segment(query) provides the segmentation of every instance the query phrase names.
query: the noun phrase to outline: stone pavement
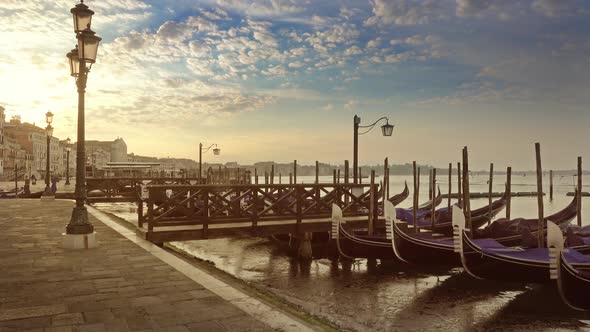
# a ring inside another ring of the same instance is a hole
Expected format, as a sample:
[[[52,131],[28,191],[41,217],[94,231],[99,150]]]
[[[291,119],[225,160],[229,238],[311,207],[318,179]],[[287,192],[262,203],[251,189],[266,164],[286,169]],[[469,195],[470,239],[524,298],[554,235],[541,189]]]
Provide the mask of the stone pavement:
[[[35,200],[18,199],[14,200],[0,200],[0,331],[125,331],[146,330],[169,331],[259,331],[284,330],[278,326],[287,326],[286,330],[310,330],[305,324],[292,318],[286,325],[273,325],[271,321],[246,310],[258,301],[245,296],[241,306],[208,289],[187,276],[187,271],[181,272],[162,260],[163,254],[154,254],[159,248],[149,251],[120,234],[89,214],[96,231],[99,244],[98,248],[78,251],[61,249],[62,236],[73,206],[71,201],[42,202]],[[272,317],[285,320],[283,313],[273,309],[268,309]]]

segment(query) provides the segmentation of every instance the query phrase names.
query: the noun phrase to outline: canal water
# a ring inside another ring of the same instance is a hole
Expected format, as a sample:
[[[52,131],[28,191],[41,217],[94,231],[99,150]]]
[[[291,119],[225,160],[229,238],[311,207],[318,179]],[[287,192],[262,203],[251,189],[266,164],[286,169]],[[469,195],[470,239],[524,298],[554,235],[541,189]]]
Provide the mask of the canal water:
[[[249,238],[178,242],[170,243],[188,254],[210,262],[218,269],[274,294],[331,323],[346,331],[461,331],[484,330],[513,331],[549,331],[590,330],[590,314],[573,311],[563,304],[553,285],[531,285],[481,280],[477,280],[463,273],[460,268],[449,270],[433,270],[426,267],[417,267],[413,270],[401,269],[391,262],[359,259],[352,261],[335,261],[320,259],[305,263],[289,257],[283,249],[268,238]],[[545,198],[545,216],[561,209],[572,200],[564,194],[573,190],[573,177],[554,177],[555,196],[552,202]],[[535,197],[514,197],[512,203],[512,217],[535,217],[537,213],[537,201]],[[96,204],[99,209],[130,221],[137,219],[134,205],[123,203]],[[513,176],[513,191],[536,191],[536,178],[533,176]],[[471,192],[484,192],[488,190],[487,175],[471,177]],[[391,176],[391,195],[401,191],[405,180],[411,185],[411,177]],[[583,201],[583,214],[586,225],[590,225],[590,202]],[[496,175],[494,191],[503,191],[504,178]],[[487,199],[473,199],[472,208],[487,205]],[[428,190],[424,184],[421,190],[421,202],[427,200]],[[298,182],[313,183],[314,177],[299,177]],[[441,192],[447,192],[446,182],[441,181]],[[407,199],[401,206],[408,208],[412,199]],[[330,182],[332,177],[324,177],[319,180]],[[428,178],[423,176],[422,183],[428,183]],[[585,178],[585,183],[590,183],[590,178]]]

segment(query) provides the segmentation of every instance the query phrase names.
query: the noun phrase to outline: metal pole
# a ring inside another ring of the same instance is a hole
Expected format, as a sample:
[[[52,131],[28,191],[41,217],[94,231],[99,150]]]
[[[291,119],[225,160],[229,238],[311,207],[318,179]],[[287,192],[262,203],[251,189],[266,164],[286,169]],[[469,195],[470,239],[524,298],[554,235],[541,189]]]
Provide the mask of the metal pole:
[[[356,114],[353,119],[353,183],[356,184],[358,183],[358,131],[360,122],[360,118]]]
[[[46,196],[51,196],[52,194],[49,184],[50,168],[50,136],[47,130],[47,138],[46,157],[46,167],[45,182],[46,186],[43,195]],[[50,125],[48,123],[48,127],[47,129],[48,131]]]
[[[199,184],[201,183],[202,169],[202,143],[199,143],[199,177],[198,175],[199,180]]]
[[[85,163],[86,159],[85,152],[85,91],[87,79],[87,72],[84,60],[79,62],[79,76],[77,80],[78,100],[78,116],[77,139],[76,181],[75,188],[75,196],[76,204],[72,212],[72,216],[69,223],[66,228],[66,234],[88,234],[93,233],[94,227],[88,220],[87,210],[85,206],[86,195],[85,170]]]
[[[70,185],[69,174],[69,159],[70,151],[68,150],[66,150],[66,180],[65,185]]]

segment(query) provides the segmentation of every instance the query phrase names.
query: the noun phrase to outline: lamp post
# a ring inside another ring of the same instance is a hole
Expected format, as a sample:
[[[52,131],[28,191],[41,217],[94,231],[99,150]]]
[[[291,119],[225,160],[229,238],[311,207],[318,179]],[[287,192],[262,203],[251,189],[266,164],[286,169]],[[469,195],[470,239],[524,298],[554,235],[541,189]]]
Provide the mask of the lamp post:
[[[53,197],[53,193],[50,187],[50,145],[51,137],[53,133],[53,128],[51,124],[53,120],[53,114],[50,112],[46,112],[46,121],[47,125],[46,130],[47,141],[46,152],[46,164],[45,185],[46,183],[45,189],[42,195],[45,199]]]
[[[204,149],[203,148],[203,144],[201,143],[199,143],[199,174],[198,179],[199,177],[199,183],[201,182],[202,172],[202,153],[204,153],[208,152],[211,148],[215,146],[215,148],[213,150],[214,155],[218,155],[220,154],[220,150],[217,146],[217,144],[212,144],[208,147]]]
[[[69,168],[70,168],[69,159],[71,148],[71,139],[68,137],[66,140],[66,180],[65,185],[70,185]]]
[[[69,62],[71,75],[76,79],[76,83],[78,95],[77,145],[76,158],[75,206],[73,209],[71,219],[66,228],[66,235],[81,235],[94,234],[94,226],[89,222],[85,202],[86,196],[85,173],[85,102],[84,97],[88,74],[96,58],[99,42],[102,40],[90,29],[92,16],[95,13],[87,7],[82,1],[69,11],[73,14],[74,31],[76,35],[77,43],[76,48],[70,51],[67,55]],[[64,244],[68,247],[76,247],[72,239],[68,245],[64,239]],[[88,247],[89,241],[85,241]]]
[[[354,134],[353,135],[353,178],[354,184],[358,184],[358,136],[370,132],[377,123],[382,120],[386,120],[386,124],[381,126],[383,136],[391,136],[395,125],[388,124],[388,117],[382,117],[380,118],[370,125],[363,126],[359,125],[361,120],[359,116],[355,115],[353,121]],[[359,129],[367,129],[363,132],[359,134]]]

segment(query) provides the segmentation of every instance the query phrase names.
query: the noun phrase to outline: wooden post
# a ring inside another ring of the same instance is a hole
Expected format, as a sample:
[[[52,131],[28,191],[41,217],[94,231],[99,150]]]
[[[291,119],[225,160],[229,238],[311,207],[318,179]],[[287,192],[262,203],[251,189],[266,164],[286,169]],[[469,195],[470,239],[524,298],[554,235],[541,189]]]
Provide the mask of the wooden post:
[[[488,226],[490,225],[492,217],[493,211],[492,204],[492,200],[493,180],[493,171],[494,173],[493,167],[493,163],[491,163],[490,166],[489,185],[489,191],[488,195],[489,207]]]
[[[255,167],[254,172],[254,177],[255,183],[257,186],[258,182],[258,177],[257,170]]]
[[[336,177],[337,182],[335,183],[340,183],[340,177],[341,173],[339,168],[337,171],[337,179]]]
[[[375,207],[375,171],[373,170],[371,171],[370,182],[370,192],[371,190],[370,197],[369,217],[368,230],[368,235],[373,235],[374,231],[374,225],[375,219],[374,221]]]
[[[507,196],[506,211],[506,219],[510,220],[511,214],[511,167],[507,167],[507,178],[506,187],[507,185],[506,192]]]
[[[140,196],[137,202],[138,223],[138,225],[141,229],[143,226],[144,219],[143,212],[143,201],[141,198],[141,194],[140,192]]]
[[[462,206],[463,199],[462,194],[462,175],[461,164],[459,161],[457,164],[458,188],[458,203]]]
[[[537,182],[537,189],[538,211],[538,247],[540,248],[544,247],[544,241],[545,227],[543,199],[542,176],[541,152],[539,143],[535,143],[536,162]]]
[[[274,173],[275,168],[273,163],[271,166],[270,177],[270,183],[271,185],[274,184],[274,179],[275,171]]]
[[[415,232],[417,232],[417,222],[416,224],[417,213],[418,201],[419,187],[417,179],[417,172],[416,161],[413,161],[413,223]]]
[[[294,164],[293,168],[294,166],[293,179],[293,183],[296,184],[297,182],[297,160],[294,160]]]
[[[451,207],[451,203],[452,185],[452,163],[449,163],[448,178],[448,208],[450,212]]]
[[[350,161],[346,160],[344,162],[344,181],[343,181],[345,185],[348,185],[349,181],[349,162]],[[346,205],[349,203],[350,198],[348,193],[348,189],[344,189],[346,190],[344,196],[344,201]]]
[[[386,199],[388,200],[390,196],[390,167],[388,166],[386,170],[387,187],[386,188]]]
[[[550,187],[549,191],[550,201],[553,201],[553,170],[550,170],[550,180],[549,178],[550,183]]]
[[[463,190],[464,200],[463,198],[464,206],[464,211],[466,219],[466,224],[470,231],[470,236],[474,236],[474,231],[473,226],[471,222],[470,197],[469,184],[469,177],[468,154],[468,150],[466,145],[463,150]]]
[[[358,183],[361,184],[362,184],[362,178],[361,171],[361,167],[359,167],[358,170]]]
[[[279,184],[283,183],[282,182],[282,175],[283,174],[279,173]]]
[[[265,185],[268,185],[269,183],[269,179],[268,172],[265,171],[265,176],[264,174],[265,180]]]
[[[429,170],[429,199],[433,199],[433,195],[432,180],[432,170],[433,169]]]
[[[385,203],[388,197],[388,173],[387,175],[388,167],[388,158],[386,157],[384,161],[384,169],[382,193],[382,210],[384,213],[385,209]]]
[[[337,171],[335,168],[333,171],[333,183],[334,185],[337,184]]]
[[[582,158],[580,155],[577,160],[578,181],[577,196],[577,224],[578,226],[582,226]]]
[[[293,174],[291,173],[289,173],[289,184],[293,184]]]
[[[435,213],[436,209],[436,205],[433,203],[431,207],[431,227],[433,232],[434,232],[435,222],[435,217],[436,219]],[[431,184],[431,189],[434,193],[435,192],[436,184],[436,168],[433,168],[431,172],[432,177],[431,178],[432,183]]]
[[[319,184],[319,163],[317,160],[315,163],[315,183],[318,184]]]

